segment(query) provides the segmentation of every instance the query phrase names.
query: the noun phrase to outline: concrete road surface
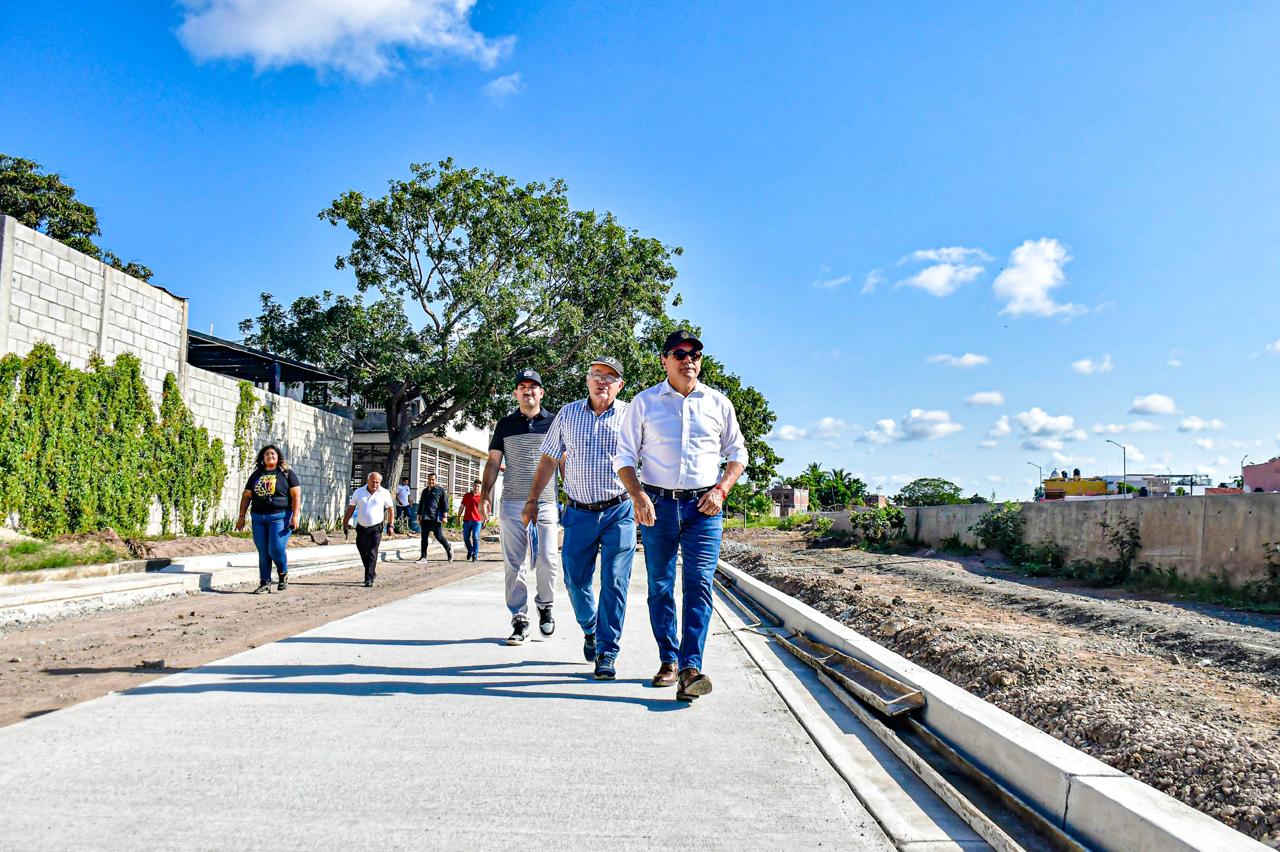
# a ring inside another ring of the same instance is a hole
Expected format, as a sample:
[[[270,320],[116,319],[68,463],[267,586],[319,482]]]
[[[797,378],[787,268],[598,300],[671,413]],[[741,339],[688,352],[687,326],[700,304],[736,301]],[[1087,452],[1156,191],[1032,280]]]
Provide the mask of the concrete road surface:
[[[0,849],[297,849],[410,848],[519,850],[596,849],[891,849],[890,842],[818,750],[719,617],[714,621],[705,664],[715,683],[715,693],[687,706],[647,683],[658,663],[645,607],[643,559],[637,560],[617,682],[595,682],[581,654],[581,634],[562,591],[555,636],[513,648],[502,643],[509,630],[499,573],[493,572],[417,595],[206,666],[0,730]]]

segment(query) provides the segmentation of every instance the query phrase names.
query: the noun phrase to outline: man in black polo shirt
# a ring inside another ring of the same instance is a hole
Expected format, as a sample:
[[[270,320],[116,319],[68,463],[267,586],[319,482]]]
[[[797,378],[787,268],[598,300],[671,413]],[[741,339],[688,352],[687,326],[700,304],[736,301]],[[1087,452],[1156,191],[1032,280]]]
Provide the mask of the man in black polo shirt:
[[[499,420],[496,426],[483,475],[482,504],[486,515],[490,514],[492,492],[500,467],[505,463],[503,492],[498,514],[501,541],[504,553],[506,602],[511,615],[513,632],[506,642],[510,645],[524,644],[529,635],[527,564],[531,558],[536,579],[535,604],[539,612],[539,629],[543,636],[551,636],[555,628],[552,610],[556,577],[557,518],[555,482],[550,480],[537,498],[536,524],[526,525],[522,519],[522,511],[541,453],[541,444],[554,418],[554,412],[544,411],[541,406],[544,391],[540,375],[531,368],[517,373],[514,395],[520,409]],[[530,534],[531,527],[537,531],[535,547]]]

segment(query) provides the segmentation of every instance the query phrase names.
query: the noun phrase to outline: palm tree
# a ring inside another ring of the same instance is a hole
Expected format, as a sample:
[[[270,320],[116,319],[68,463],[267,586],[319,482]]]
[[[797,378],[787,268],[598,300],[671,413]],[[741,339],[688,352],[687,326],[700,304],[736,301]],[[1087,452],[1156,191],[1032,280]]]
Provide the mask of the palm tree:
[[[847,497],[853,486],[854,477],[843,469],[832,468],[826,475],[827,479],[826,485],[828,493],[832,495],[828,505],[847,502]]]

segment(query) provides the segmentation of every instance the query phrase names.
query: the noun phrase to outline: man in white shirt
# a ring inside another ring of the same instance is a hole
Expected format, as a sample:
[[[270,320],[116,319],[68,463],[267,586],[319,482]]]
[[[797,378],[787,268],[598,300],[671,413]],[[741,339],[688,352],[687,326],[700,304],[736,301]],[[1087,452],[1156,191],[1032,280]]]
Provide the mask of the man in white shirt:
[[[667,380],[638,394],[624,413],[620,425],[614,467],[633,501],[635,518],[641,527],[648,577],[648,601],[651,625],[659,649],[660,667],[652,682],[654,686],[677,685],[677,700],[689,701],[712,692],[711,680],[702,672],[703,653],[712,613],[712,582],[720,551],[723,503],[748,462],[748,456],[732,402],[723,394],[699,382],[703,344],[687,330],[678,330],[667,337],[661,354]],[[677,549],[683,555],[681,634],[677,632],[674,591]]]
[[[389,528],[393,522],[395,502],[389,491],[381,487],[382,477],[380,473],[373,472],[368,475],[366,485],[355,490],[350,499],[343,518],[344,535],[349,531],[352,515],[356,515],[356,545],[364,566],[364,587],[372,587],[375,579],[378,554],[384,528]]]

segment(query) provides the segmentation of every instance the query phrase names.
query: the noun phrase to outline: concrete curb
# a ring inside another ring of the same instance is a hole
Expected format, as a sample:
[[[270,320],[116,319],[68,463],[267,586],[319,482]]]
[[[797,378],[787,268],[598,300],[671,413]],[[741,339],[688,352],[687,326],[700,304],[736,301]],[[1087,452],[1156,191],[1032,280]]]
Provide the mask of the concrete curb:
[[[85,579],[133,573],[142,573],[158,570],[170,564],[171,559],[147,559],[127,560],[91,565],[83,565],[27,571],[17,571],[0,573],[0,586],[21,585],[45,582],[56,582],[77,579]]]
[[[1007,786],[1061,828],[1091,846],[1104,849],[1121,847],[1138,852],[1225,852],[1229,850],[1267,850],[1265,845],[1081,752],[1005,712],[722,560],[719,566],[743,592],[767,608],[789,629],[801,631],[920,690],[927,698],[923,720],[950,745]]]
[[[188,557],[150,572],[125,573],[87,578],[55,580],[11,586],[0,586],[0,629],[33,623],[83,616],[105,610],[130,607],[180,595],[224,589],[255,582],[259,578],[255,553],[235,552]],[[358,554],[354,545],[330,545],[304,549],[307,559],[290,551],[290,577],[296,577],[342,569],[357,563]],[[382,560],[399,557],[407,549],[401,539],[380,550]],[[244,556],[253,557],[252,564],[240,561]],[[418,551],[415,543],[412,550],[415,557]]]

